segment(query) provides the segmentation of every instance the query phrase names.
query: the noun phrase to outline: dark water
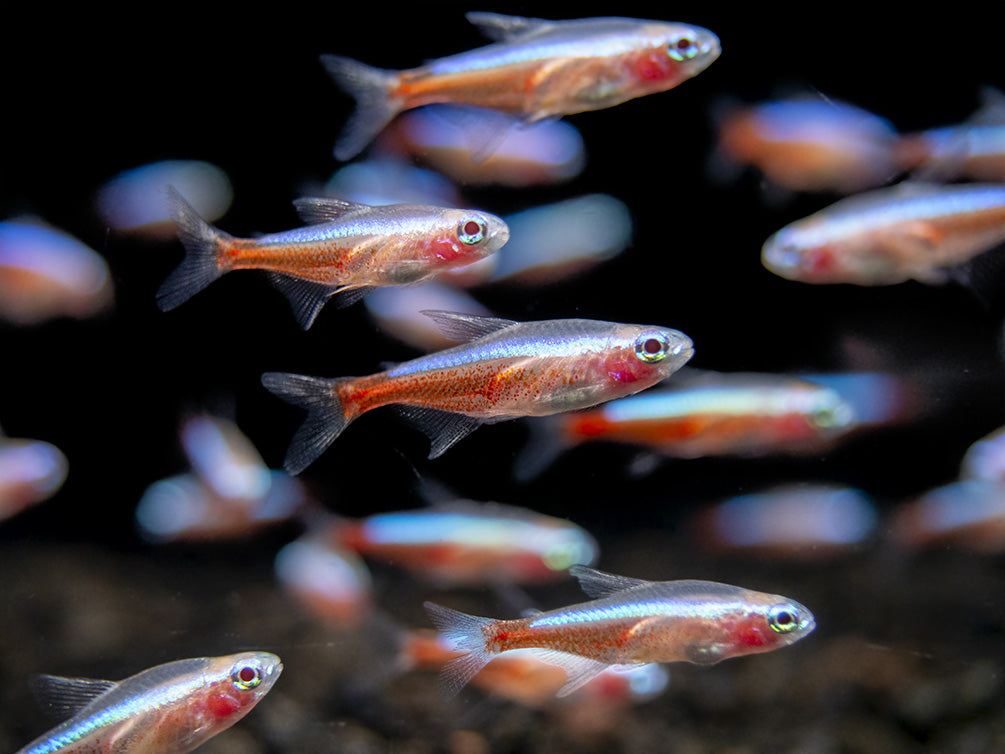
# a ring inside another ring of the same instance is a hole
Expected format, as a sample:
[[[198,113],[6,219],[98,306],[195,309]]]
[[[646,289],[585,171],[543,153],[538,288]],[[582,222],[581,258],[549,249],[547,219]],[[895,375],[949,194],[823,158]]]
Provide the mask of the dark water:
[[[434,477],[475,499],[495,499],[569,517],[595,534],[602,546],[600,568],[645,578],[708,578],[792,596],[815,611],[818,630],[791,649],[705,668],[672,665],[670,689],[648,705],[604,713],[561,705],[533,711],[471,691],[445,702],[430,675],[392,676],[379,639],[321,626],[296,610],[274,584],[271,559],[295,527],[225,547],[153,548],[133,531],[132,508],[148,483],[183,469],[175,431],[180,413],[194,406],[231,413],[271,464],[280,465],[296,413],[259,387],[261,371],[286,370],[330,376],[363,373],[412,353],[376,332],[362,307],[325,310],[309,333],[300,332],[280,295],[255,275],[230,276],[168,315],[154,307],[155,288],[181,257],[178,243],[141,243],[105,230],[90,208],[94,189],[120,170],[161,158],[199,158],[220,165],[233,180],[236,202],[220,225],[242,236],[296,225],[291,200],[336,169],[331,147],[351,108],[317,62],[319,53],[339,53],[393,69],[480,44],[457,5],[386,7],[243,10],[230,16],[175,6],[153,8],[149,19],[60,17],[58,27],[31,7],[18,10],[29,45],[0,53],[8,77],[0,204],[3,216],[31,212],[77,236],[107,257],[118,289],[115,312],[89,321],[0,330],[0,421],[7,435],[44,438],[67,452],[71,474],[57,497],[0,528],[0,749],[16,750],[48,725],[26,692],[25,678],[39,672],[118,678],[170,659],[262,648],[281,654],[286,668],[279,684],[248,719],[203,749],[220,752],[353,751],[991,752],[1005,750],[1005,588],[1001,558],[950,548],[908,556],[873,543],[826,565],[795,565],[750,558],[711,557],[692,548],[682,526],[688,514],[708,501],[782,481],[817,480],[857,485],[873,495],[884,512],[906,497],[952,479],[967,445],[1004,422],[998,317],[958,287],[824,288],[785,282],[760,267],[759,246],[775,229],[828,203],[830,198],[801,197],[781,206],[768,204],[755,178],[713,186],[704,167],[714,139],[710,113],[724,96],[754,101],[793,91],[818,91],[886,116],[904,131],[962,121],[976,108],[981,85],[1004,86],[999,27],[978,5],[948,7],[934,20],[910,8],[884,17],[868,6],[724,10],[632,3],[615,6],[497,5],[484,10],[558,17],[615,14],[692,21],[716,31],[725,51],[709,70],[674,91],[572,119],[587,141],[588,167],[574,184],[549,189],[469,191],[470,201],[499,214],[581,193],[603,190],[627,202],[636,223],[634,245],[603,270],[545,291],[491,290],[482,298],[499,315],[523,320],[573,316],[670,325],[693,337],[696,367],[725,371],[838,370],[856,353],[879,366],[927,375],[931,406],[922,422],[860,436],[839,450],[796,460],[671,462],[642,479],[627,474],[628,451],[601,446],[579,449],[529,486],[515,483],[510,467],[527,434],[518,423],[483,428],[435,462],[426,461],[426,439],[381,411],[355,424],[304,477],[328,508],[351,515],[416,506],[415,475]],[[423,626],[422,600],[459,601],[388,570],[377,572],[378,602],[396,621]],[[545,607],[580,599],[574,585],[533,592]],[[490,615],[502,609],[490,594],[468,591],[464,605]]]

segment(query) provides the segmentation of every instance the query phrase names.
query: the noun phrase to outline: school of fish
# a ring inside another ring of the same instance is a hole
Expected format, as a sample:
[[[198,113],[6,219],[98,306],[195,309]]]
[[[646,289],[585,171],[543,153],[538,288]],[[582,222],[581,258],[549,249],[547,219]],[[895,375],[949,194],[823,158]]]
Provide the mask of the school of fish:
[[[179,444],[188,467],[149,484],[135,507],[135,528],[148,547],[236,540],[291,522],[301,533],[273,554],[276,583],[312,619],[339,630],[387,638],[390,674],[438,669],[445,701],[469,685],[529,707],[589,695],[606,677],[622,701],[650,698],[618,680],[628,673],[652,674],[652,689],[667,685],[665,662],[705,665],[789,647],[815,632],[817,617],[791,597],[678,573],[675,580],[654,581],[597,570],[601,538],[569,520],[517,504],[471,501],[437,487],[422,506],[388,511],[383,498],[364,516],[345,515],[311,475],[323,473],[326,452],[361,415],[389,405],[428,436],[433,460],[483,425],[521,419],[530,439],[511,451],[513,480],[568,473],[572,463],[621,450],[636,454],[626,485],[656,464],[724,456],[755,464],[767,457],[817,458],[855,435],[913,420],[928,397],[906,374],[819,374],[698,371],[687,366],[697,349],[690,336],[669,325],[591,319],[599,301],[565,301],[566,318],[500,318],[477,299],[491,285],[532,286],[547,297],[550,285],[603,264],[630,246],[632,223],[647,224],[613,197],[596,194],[514,215],[496,215],[420,179],[415,189],[374,159],[381,197],[357,188],[295,199],[302,228],[237,237],[214,226],[232,199],[228,181],[212,166],[171,161],[118,175],[99,195],[99,211],[110,229],[155,236],[173,228],[185,256],[155,292],[156,306],[173,311],[229,272],[260,269],[286,297],[302,330],[310,329],[329,300],[342,308],[364,298],[382,336],[392,332],[427,353],[375,370],[341,343],[324,345],[337,355],[333,378],[275,370],[252,376],[262,388],[301,411],[281,469],[274,471],[232,418],[198,411],[179,420]],[[783,192],[837,192],[843,197],[777,230],[760,248],[763,271],[796,283],[878,286],[959,282],[993,305],[1001,293],[993,270],[1005,244],[1005,104],[990,90],[972,122],[902,136],[891,122],[850,104],[815,96],[719,109],[716,177],[750,165]],[[335,54],[320,55],[321,66],[356,106],[335,143],[334,156],[346,163],[367,150],[406,153],[472,185],[531,186],[574,180],[591,145],[554,128],[554,120],[668,92],[708,68],[722,51],[715,33],[692,24],[622,18],[547,20],[473,11],[466,16],[492,43],[397,71]],[[959,478],[895,506],[885,520],[866,492],[834,483],[782,485],[711,503],[682,526],[704,553],[805,561],[845,557],[877,539],[905,551],[949,544],[980,553],[1005,551],[1004,429],[975,443],[962,462]],[[36,696],[63,719],[16,754],[183,754],[230,727],[263,702],[285,667],[277,654],[235,645],[230,655],[167,661],[117,682],[41,675],[32,681]],[[112,277],[99,254],[39,222],[0,221],[0,316],[21,327],[58,317],[93,317],[110,307]],[[427,587],[493,590],[513,613],[526,585],[544,589],[574,578],[590,600],[494,619],[424,601],[436,638],[386,612],[371,569]],[[73,459],[46,441],[0,437],[0,522],[57,494]],[[560,139],[564,159],[548,163],[537,150],[555,153]]]

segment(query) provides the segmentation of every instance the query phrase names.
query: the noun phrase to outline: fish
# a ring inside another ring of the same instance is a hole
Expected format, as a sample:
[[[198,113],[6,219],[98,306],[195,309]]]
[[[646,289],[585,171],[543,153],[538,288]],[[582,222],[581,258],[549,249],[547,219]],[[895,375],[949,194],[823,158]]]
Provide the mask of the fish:
[[[367,622],[375,609],[372,578],[365,564],[354,551],[335,546],[323,534],[309,529],[303,536],[283,546],[276,555],[274,563],[275,575],[285,592],[303,607],[306,612],[316,617],[328,625],[357,628]]]
[[[565,684],[565,673],[561,668],[542,659],[540,652],[532,649],[514,649],[498,655],[472,678],[472,684],[492,695],[534,708],[543,707],[554,701],[557,691]],[[605,707],[645,702],[657,697],[669,684],[669,675],[662,665],[652,663],[624,668],[612,665],[566,699],[600,703]],[[402,631],[399,665],[408,670],[440,670],[450,661],[462,656],[463,652],[450,648],[444,636],[428,629]]]
[[[668,387],[613,401],[587,410],[532,420],[531,440],[516,460],[515,475],[523,481],[537,475],[567,448],[591,442],[615,442],[633,445],[666,457],[687,458],[728,455],[761,456],[769,454],[810,452],[824,448],[856,427],[855,409],[832,388],[786,375],[711,372],[681,379],[679,374]]]
[[[227,272],[240,269],[269,270],[276,285],[287,295],[300,325],[307,330],[327,301],[335,296],[340,307],[351,304],[375,287],[413,285],[444,271],[476,262],[501,248],[510,236],[504,220],[487,212],[412,204],[373,206],[329,198],[302,198],[293,202],[307,227],[246,239],[233,237],[206,223],[176,190],[168,190],[169,202],[186,254],[180,266],[164,281],[156,296],[162,311],[174,309]]]
[[[583,408],[637,392],[661,381],[686,363],[693,354],[693,342],[682,332],[664,327],[628,324],[585,319],[565,319],[523,322],[427,309],[426,314],[461,345],[409,360],[385,371],[362,377],[323,378],[279,372],[263,373],[262,382],[269,391],[309,412],[292,440],[284,465],[293,474],[303,471],[361,414],[384,405],[395,405],[432,439],[429,457],[434,459],[482,424],[524,416],[540,416]]]
[[[73,236],[32,218],[0,221],[0,318],[16,325],[34,325],[63,317],[82,319],[91,317],[110,310],[114,303],[114,286],[110,269],[102,256]]]
[[[340,548],[348,548],[368,558],[392,563],[440,586],[543,583],[565,577],[570,566],[576,564],[592,565],[598,555],[598,544],[590,534],[572,522],[516,506],[452,499],[420,509],[374,514],[358,520],[336,519],[317,534]]]
[[[927,491],[913,499],[899,504],[891,513],[885,528],[889,542],[896,546],[913,550],[927,548],[945,548],[960,549],[975,553],[998,554],[1005,552],[1005,481],[985,478],[965,478]]]
[[[63,452],[51,443],[38,440],[6,438],[0,429],[0,522],[13,516],[39,502],[46,500],[57,492],[65,481],[68,471],[68,461]]]
[[[359,153],[398,113],[429,104],[467,105],[487,108],[518,117],[525,123],[610,107],[640,96],[669,90],[707,68],[720,54],[720,41],[711,31],[695,25],[624,18],[595,18],[568,20],[546,20],[480,12],[466,13],[466,18],[495,42],[476,49],[441,58],[420,67],[401,71],[382,70],[339,55],[323,55],[321,61],[338,86],[356,99],[358,107],[335,145],[335,156],[344,162]],[[489,135],[482,151],[491,154],[491,142],[499,142],[501,134]]]
[[[877,509],[870,497],[854,488],[830,484],[786,484],[758,492],[739,495],[700,512],[691,519],[690,528],[694,537],[705,550],[717,553],[730,553],[774,559],[788,559],[804,561],[821,561],[850,553],[861,547],[875,532],[878,520]]]
[[[255,651],[217,657],[206,657],[174,661],[151,668],[118,682],[40,675],[35,681],[36,694],[54,710],[68,713],[68,719],[20,750],[15,754],[181,754],[189,752],[243,718],[272,688],[283,668],[280,658],[270,653]]]
[[[727,109],[720,119],[717,157],[734,164],[755,166],[775,185],[791,191],[835,191],[846,194],[882,185],[898,173],[893,157],[898,138],[895,128],[886,120],[853,105],[821,97],[802,97]]]
[[[961,178],[977,181],[1005,181],[1005,93],[991,87],[982,89],[982,105],[966,122],[956,125],[934,128],[902,135],[895,144],[894,157],[900,169],[914,171],[915,175],[946,181]]]
[[[544,659],[565,669],[567,679],[556,695],[567,696],[612,666],[683,661],[708,666],[729,658],[775,650],[801,640],[815,629],[815,617],[806,607],[788,598],[716,582],[690,580],[657,582],[615,575],[578,565],[569,570],[592,600],[511,620],[473,616],[427,601],[424,605],[431,620],[456,649],[465,650],[465,654],[445,664],[442,675],[445,692],[454,695],[496,656],[515,649],[533,648],[544,652]]]
[[[469,186],[488,185],[519,187],[554,184],[570,180],[580,174],[586,163],[585,146],[579,131],[567,121],[549,119],[526,125],[521,118],[479,108],[450,105],[431,105],[412,110],[397,117],[381,135],[376,145],[379,151],[401,155],[429,166],[456,182]],[[491,155],[478,161],[477,135],[497,124],[503,129],[503,134]],[[496,119],[491,124],[484,123],[486,118]]]
[[[815,284],[845,283],[863,286],[892,285],[912,279],[927,284],[944,284],[952,278],[949,268],[959,268],[1005,240],[1005,184],[946,185],[910,182],[849,197],[779,230],[764,243],[761,260],[766,269],[786,279]]]

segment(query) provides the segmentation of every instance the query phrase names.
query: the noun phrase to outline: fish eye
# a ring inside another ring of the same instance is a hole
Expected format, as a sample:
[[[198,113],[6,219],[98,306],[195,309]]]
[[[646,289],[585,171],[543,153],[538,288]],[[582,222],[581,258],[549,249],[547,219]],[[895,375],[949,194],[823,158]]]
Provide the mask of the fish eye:
[[[686,35],[670,41],[667,46],[667,54],[672,58],[680,62],[692,59],[698,55],[699,51],[698,45],[694,39]]]
[[[768,612],[767,619],[769,627],[777,633],[788,633],[796,629],[800,624],[798,610],[788,605],[775,605]]]
[[[262,672],[259,667],[251,665],[238,665],[233,671],[231,675],[232,684],[243,690],[250,690],[258,686],[262,681]]]
[[[635,346],[635,352],[637,357],[641,360],[647,363],[655,363],[661,361],[668,355],[669,347],[669,342],[665,335],[661,333],[643,334],[636,339]]]
[[[475,218],[469,218],[461,222],[458,227],[458,237],[461,242],[468,245],[475,245],[481,242],[485,239],[487,231],[486,223],[479,219]]]

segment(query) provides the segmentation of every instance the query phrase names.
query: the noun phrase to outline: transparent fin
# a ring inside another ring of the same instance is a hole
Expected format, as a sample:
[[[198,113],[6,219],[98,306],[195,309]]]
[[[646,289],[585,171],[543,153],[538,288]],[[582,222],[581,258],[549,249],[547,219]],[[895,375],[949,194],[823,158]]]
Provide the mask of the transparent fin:
[[[487,12],[468,12],[465,16],[467,21],[478,28],[480,32],[493,41],[505,41],[554,26],[555,24],[546,20]]]
[[[99,697],[118,685],[116,682],[84,678],[75,678],[47,675],[35,675],[29,681],[30,688],[34,697],[50,716],[57,720],[67,719]]]
[[[269,372],[262,375],[262,385],[271,392],[290,403],[306,410],[307,416],[292,438],[284,464],[287,471],[292,474],[298,474],[313,462],[342,432],[351,420],[345,413],[336,386],[341,380],[329,379],[286,373]]]
[[[493,655],[486,651],[486,641],[483,628],[493,622],[491,619],[474,616],[429,602],[425,602],[424,606],[432,622],[455,649],[466,652],[466,654],[447,663],[441,673],[441,681],[445,694],[449,697],[455,696],[475,675],[491,661]]]
[[[566,672],[567,680],[557,693],[557,697],[565,697],[581,688],[606,670],[611,666],[604,662],[580,656],[552,650],[543,650],[536,653],[543,662],[561,667]]]
[[[397,405],[395,407],[403,417],[427,435],[431,441],[429,459],[436,458],[480,426],[484,421],[461,414],[408,405]]]
[[[347,161],[363,150],[372,140],[401,110],[402,104],[392,96],[398,78],[395,72],[378,69],[348,58],[332,55],[321,55],[321,61],[338,86],[356,99],[357,107],[336,144],[334,154],[338,160]]]
[[[615,593],[652,583],[645,580],[606,573],[583,565],[577,565],[570,566],[569,573],[578,580],[583,591],[589,596],[594,599],[605,597]]]
[[[373,209],[368,205],[333,198],[313,197],[298,198],[293,202],[298,214],[303,221],[310,224],[322,224],[335,221],[342,218],[346,215],[354,212]]]
[[[168,186],[167,193],[169,208],[180,239],[185,247],[186,255],[180,264],[161,285],[157,293],[157,304],[162,311],[168,311],[175,308],[212,283],[223,274],[218,261],[218,248],[221,241],[229,236],[217,230],[203,220],[174,187]]]
[[[304,330],[309,329],[324,306],[339,289],[330,286],[275,272],[269,274],[269,279],[288,299],[294,314],[298,322]]]
[[[467,342],[496,332],[519,323],[513,320],[438,310],[422,310],[421,313],[431,319],[444,336],[459,342]]]

